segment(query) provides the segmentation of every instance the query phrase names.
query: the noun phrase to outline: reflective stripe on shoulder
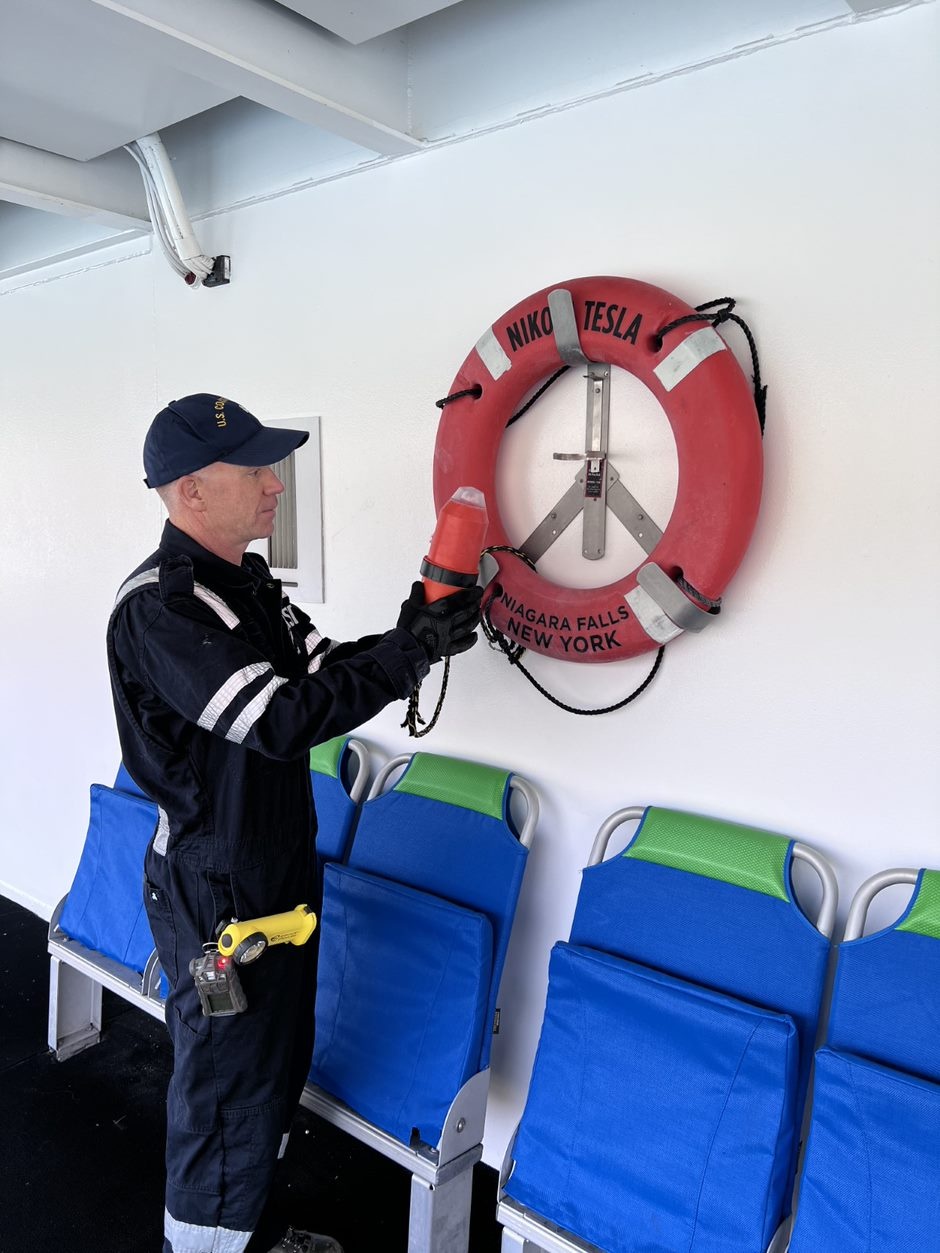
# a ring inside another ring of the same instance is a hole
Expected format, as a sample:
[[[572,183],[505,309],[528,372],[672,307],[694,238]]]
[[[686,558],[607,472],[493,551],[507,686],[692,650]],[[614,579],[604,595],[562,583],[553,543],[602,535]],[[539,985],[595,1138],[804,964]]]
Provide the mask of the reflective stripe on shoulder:
[[[213,610],[226,626],[232,629],[239,624],[239,618],[219,595],[199,583],[194,583],[193,594]]]
[[[241,691],[247,687],[263,674],[267,672],[273,673],[273,668],[269,663],[260,662],[250,664],[231,675],[212,697],[197,721],[197,725],[210,732]]]
[[[154,567],[130,578],[119,588],[114,604],[114,609],[131,593],[146,585],[159,583],[158,567]]]
[[[194,582],[193,595],[208,606],[230,630],[239,625],[239,618],[219,595],[203,585]],[[120,587],[115,600],[114,607],[115,609],[127,596],[145,586],[159,584],[159,567],[153,567],[129,579]]]

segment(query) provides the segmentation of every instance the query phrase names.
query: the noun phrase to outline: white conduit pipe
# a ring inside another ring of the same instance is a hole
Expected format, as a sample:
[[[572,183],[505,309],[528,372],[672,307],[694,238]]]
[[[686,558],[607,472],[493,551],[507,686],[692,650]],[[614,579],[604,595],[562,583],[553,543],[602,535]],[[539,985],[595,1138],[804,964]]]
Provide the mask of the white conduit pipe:
[[[194,275],[197,283],[201,283],[212,271],[213,259],[203,253],[195,237],[170,160],[159,134],[154,133],[140,138],[126,147],[141,168],[154,229],[174,269],[185,277],[189,273]]]
[[[190,272],[174,251],[164,223],[151,174],[142,157],[137,154],[132,145],[126,145],[127,149],[140,167],[147,201],[149,216],[157,239],[170,265],[184,279]]]

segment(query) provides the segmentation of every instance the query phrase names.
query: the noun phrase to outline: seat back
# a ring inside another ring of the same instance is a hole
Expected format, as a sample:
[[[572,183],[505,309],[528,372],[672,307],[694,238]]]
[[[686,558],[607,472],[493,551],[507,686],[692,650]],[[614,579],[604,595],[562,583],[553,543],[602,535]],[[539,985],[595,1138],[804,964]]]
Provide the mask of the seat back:
[[[498,988],[528,851],[513,827],[508,801],[513,786],[527,786],[503,769],[419,752],[390,791],[374,796],[363,805],[347,864],[325,868],[316,1044],[311,1079],[397,1139],[437,1144],[449,1106],[464,1082],[487,1066]]]
[[[141,974],[155,948],[143,901],[143,866],[145,852],[157,826],[157,806],[142,796],[96,784],[90,788],[90,818],[85,842],[73,882],[63,905],[58,926],[67,936]]]
[[[873,935],[846,939],[840,947],[827,1033],[828,1046],[940,1083],[940,871],[922,870],[917,873],[914,893],[904,914],[895,923]]]
[[[789,1206],[805,1085],[830,946],[801,911],[789,885],[794,843],[782,836],[675,811],[649,808],[625,853],[586,868],[569,939],[552,950],[546,1015],[505,1194],[550,1222],[610,1253],[683,1248],[691,1253],[763,1253]],[[607,834],[640,811],[621,811],[602,828]]]
[[[363,743],[345,736],[340,736],[310,748],[309,763],[317,820],[316,850],[319,862],[344,861],[351,840],[360,803],[369,781],[368,755]]]
[[[634,837],[622,855],[585,869],[570,938],[573,943],[597,948],[793,1018],[800,1040],[800,1101],[805,1094],[816,1036],[822,990],[831,948],[830,941],[808,920],[794,898],[791,877],[796,842],[784,836],[699,815],[652,807],[646,809]]]
[[[812,1119],[791,1250],[795,1253],[810,1253],[831,1248],[847,1253],[940,1248],[940,1153],[937,1136],[940,1113],[940,872],[886,871],[859,889],[839,952],[826,1044],[817,1054]],[[915,891],[902,917],[876,934],[863,935],[867,905],[880,888],[914,879]]]

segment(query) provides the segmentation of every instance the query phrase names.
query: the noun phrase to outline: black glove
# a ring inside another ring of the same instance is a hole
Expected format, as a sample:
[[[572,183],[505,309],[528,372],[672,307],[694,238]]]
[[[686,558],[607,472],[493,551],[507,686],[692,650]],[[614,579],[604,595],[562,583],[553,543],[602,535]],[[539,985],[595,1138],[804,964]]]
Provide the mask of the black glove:
[[[425,603],[424,582],[416,581],[412,587],[410,597],[403,603],[397,626],[410,632],[424,648],[431,662],[467,651],[476,641],[475,630],[480,621],[480,607],[483,589],[478,586],[460,589],[430,604]]]

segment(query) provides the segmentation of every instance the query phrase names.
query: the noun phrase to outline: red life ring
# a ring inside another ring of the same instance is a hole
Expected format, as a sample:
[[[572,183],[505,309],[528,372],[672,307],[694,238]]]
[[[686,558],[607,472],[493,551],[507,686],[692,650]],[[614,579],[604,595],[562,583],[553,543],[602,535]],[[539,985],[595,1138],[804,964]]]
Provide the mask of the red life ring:
[[[761,434],[751,387],[736,360],[714,328],[699,321],[683,324],[660,342],[657,331],[694,310],[672,294],[645,283],[621,277],[585,277],[539,291],[511,308],[477,342],[458,371],[450,392],[480,391],[447,404],[440,420],[434,456],[434,498],[438,512],[459,486],[474,486],[484,492],[489,518],[486,546],[509,545],[496,500],[495,475],[501,439],[507,423],[533,389],[564,364],[560,343],[570,361],[571,339],[588,360],[619,366],[643,382],[661,403],[671,427],[678,455],[678,488],[672,515],[649,559],[623,578],[602,588],[570,588],[548,581],[513,554],[495,553],[499,569],[489,588],[497,592],[490,609],[493,624],[513,642],[558,659],[595,662],[620,660],[653,649],[683,629],[699,629],[695,616],[706,617],[701,607],[675,584],[680,577],[707,603],[719,599],[742,560],[756,521],[762,482]]]

